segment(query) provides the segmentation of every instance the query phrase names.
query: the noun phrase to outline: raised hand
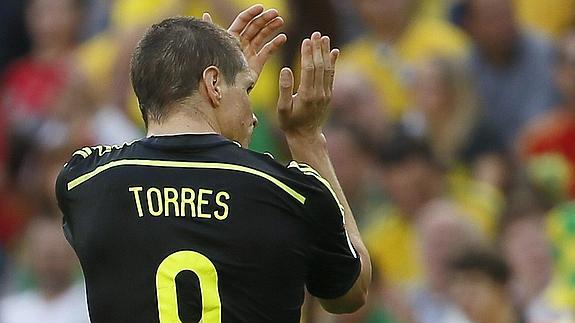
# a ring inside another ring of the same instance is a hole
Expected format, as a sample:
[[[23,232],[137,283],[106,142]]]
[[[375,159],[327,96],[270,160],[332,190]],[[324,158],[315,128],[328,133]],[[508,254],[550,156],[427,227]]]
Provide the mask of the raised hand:
[[[335,66],[340,50],[330,48],[330,40],[328,36],[323,36],[318,32],[314,32],[310,39],[305,39],[301,46],[301,80],[297,93],[293,95],[294,79],[293,72],[288,67],[281,70],[279,83],[280,89],[277,107],[280,126],[286,135],[293,135],[301,137],[321,135],[322,127],[328,115],[328,106],[332,93],[335,74]]]
[[[265,10],[262,5],[257,4],[250,7],[239,14],[228,28],[228,32],[238,38],[240,42],[242,50],[250,68],[259,76],[266,62],[287,40],[286,34],[277,34],[285,22],[276,9],[271,9]],[[202,19],[211,22],[211,18],[209,14],[205,13]]]

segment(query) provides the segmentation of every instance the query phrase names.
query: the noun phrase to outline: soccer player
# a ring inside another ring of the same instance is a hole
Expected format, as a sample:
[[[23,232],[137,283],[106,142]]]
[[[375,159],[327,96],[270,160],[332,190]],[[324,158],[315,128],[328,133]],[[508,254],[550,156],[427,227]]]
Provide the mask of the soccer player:
[[[317,32],[302,42],[301,81],[297,94],[293,95],[293,73],[288,67],[281,70],[278,106],[279,123],[286,137],[294,161],[285,168],[267,155],[246,150],[256,120],[251,110],[248,97],[266,60],[286,39],[284,34],[265,42],[283,23],[277,12],[255,5],[240,14],[227,32],[209,22],[190,18],[171,18],[151,27],[138,45],[132,58],[131,77],[147,127],[148,137],[122,146],[86,147],[76,152],[59,175],[56,186],[59,203],[64,215],[65,232],[79,258],[85,275],[91,323],[162,322],[299,322],[305,287],[331,313],[353,312],[364,304],[371,275],[370,260],[329,160],[322,128],[331,94],[338,50],[331,50],[329,38]]]

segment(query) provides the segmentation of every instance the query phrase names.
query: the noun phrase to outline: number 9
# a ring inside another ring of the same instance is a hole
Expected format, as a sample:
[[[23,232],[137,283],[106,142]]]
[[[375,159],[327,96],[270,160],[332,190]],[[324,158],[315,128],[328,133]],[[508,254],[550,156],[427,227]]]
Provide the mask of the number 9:
[[[160,323],[182,323],[178,313],[176,283],[175,278],[181,271],[188,270],[194,272],[197,276],[199,281],[202,304],[202,311],[201,322],[206,323],[221,323],[221,305],[218,287],[218,277],[216,269],[212,262],[206,257],[198,252],[190,251],[178,251],[165,258],[159,266],[156,275],[156,283],[159,315]]]

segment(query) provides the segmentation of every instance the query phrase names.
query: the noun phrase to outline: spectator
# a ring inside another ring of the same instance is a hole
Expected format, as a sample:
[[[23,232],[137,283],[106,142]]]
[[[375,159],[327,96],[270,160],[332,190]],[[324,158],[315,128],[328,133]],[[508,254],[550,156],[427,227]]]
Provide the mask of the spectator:
[[[453,259],[449,266],[452,277],[450,283],[450,293],[453,300],[473,323],[506,323],[521,322],[519,316],[515,311],[508,289],[508,285],[510,277],[510,271],[507,264],[501,256],[490,250],[474,249],[467,249]]]
[[[575,88],[575,41],[575,31],[567,35],[561,43],[554,70],[556,83],[561,91],[563,102],[555,109],[550,111],[530,122],[524,130],[519,141],[520,156],[526,165],[533,165],[552,156],[565,165],[567,169],[560,184],[563,188],[555,189],[558,200],[564,200],[568,198],[575,199],[575,144]],[[560,171],[561,167],[550,168],[555,171]],[[548,175],[543,181],[549,182],[550,179]],[[550,173],[548,166],[546,173]]]
[[[523,194],[518,198],[512,198],[510,209],[502,220],[500,241],[503,254],[508,261],[512,274],[510,282],[511,291],[514,303],[523,314],[527,322],[567,322],[573,319],[569,312],[555,306],[548,297],[553,277],[553,270],[552,247],[550,240],[545,230],[545,217],[546,210],[535,202],[538,197]]]
[[[451,202],[438,200],[432,202],[420,212],[417,226],[422,257],[424,283],[416,288],[412,293],[411,306],[418,323],[461,323],[466,322],[464,317],[449,299],[448,287],[449,277],[449,260],[459,251],[482,242],[484,238],[477,229]]]
[[[406,298],[406,291],[416,284],[422,283],[423,269],[420,253],[420,237],[416,229],[420,213],[429,203],[438,199],[446,199],[482,233],[489,235],[493,233],[498,207],[492,196],[486,195],[484,191],[474,189],[456,182],[452,182],[446,177],[445,170],[435,158],[425,142],[402,135],[396,135],[384,148],[379,161],[382,168],[381,182],[384,191],[389,200],[381,205],[370,217],[371,221],[364,232],[365,240],[375,267],[384,287],[384,301],[397,298]],[[390,296],[388,290],[395,294],[405,294],[402,296]]]
[[[376,147],[384,143],[389,135],[390,123],[389,118],[381,108],[384,102],[379,101],[380,97],[370,81],[362,75],[356,74],[350,74],[338,78],[335,82],[333,95],[331,103],[332,113],[330,122],[335,123],[344,124],[361,130],[370,144]]]
[[[386,114],[392,121],[397,121],[410,104],[407,87],[410,70],[410,64],[427,57],[443,54],[450,56],[463,56],[465,52],[465,40],[462,34],[441,20],[420,15],[421,5],[421,0],[355,0],[354,3],[360,17],[365,23],[367,29],[363,36],[344,47],[340,63],[341,71],[345,70],[349,73],[364,75],[376,89]]]
[[[553,82],[552,73],[553,51],[551,45],[545,40],[528,31],[520,30],[515,18],[512,5],[510,0],[461,0],[452,9],[452,20],[466,31],[473,43],[469,62],[480,99],[483,124],[489,131],[494,133],[501,144],[510,148],[521,127],[531,119],[553,106],[557,98],[557,92]]]
[[[472,83],[470,74],[460,62],[446,57],[438,57],[426,61],[419,65],[415,72],[415,78],[411,90],[414,101],[414,108],[404,116],[403,123],[407,131],[419,137],[427,138],[434,153],[443,164],[452,166],[456,163],[462,161],[471,161],[480,154],[498,150],[492,147],[485,147],[482,142],[489,141],[489,134],[478,131],[478,98]]]
[[[505,147],[498,146],[494,135],[481,128],[478,119],[479,111],[478,98],[472,83],[470,74],[466,67],[459,61],[444,57],[438,57],[426,61],[418,65],[411,91],[414,102],[414,108],[407,112],[402,121],[402,125],[406,131],[417,137],[425,138],[429,143],[434,154],[442,164],[463,175],[471,174],[478,181],[503,190],[509,180],[506,170],[506,165],[501,159]]]
[[[69,64],[73,48],[77,45],[77,33],[82,11],[81,0],[32,0],[27,3],[26,12],[26,24],[31,40],[31,54],[11,64],[8,68],[0,88],[1,101],[0,102],[1,118],[5,118],[6,127],[0,131],[8,131],[8,136],[4,139],[9,141],[8,151],[10,172],[8,176],[16,176],[24,162],[37,134],[37,130],[42,122],[54,110],[58,100],[69,82],[73,67]]]
[[[43,322],[48,323],[89,323],[85,293],[83,285],[75,282],[74,277],[75,272],[78,268],[76,259],[72,250],[64,238],[61,225],[58,221],[44,218],[40,218],[31,224],[25,237],[28,254],[27,258],[33,278],[37,285],[35,289],[17,293],[7,297],[0,302],[0,322],[7,323]]]
[[[375,201],[375,184],[373,178],[375,157],[369,139],[363,134],[362,129],[346,125],[338,124],[332,124],[323,131],[328,139],[327,145],[334,168],[337,173],[340,184],[345,193],[351,208],[353,209],[359,226],[361,227],[365,224],[367,212],[372,208]]]

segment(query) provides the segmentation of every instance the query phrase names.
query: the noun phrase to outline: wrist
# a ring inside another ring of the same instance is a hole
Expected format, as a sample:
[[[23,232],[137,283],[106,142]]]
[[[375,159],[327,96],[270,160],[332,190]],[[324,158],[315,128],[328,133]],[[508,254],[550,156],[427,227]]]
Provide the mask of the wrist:
[[[316,133],[285,133],[286,140],[288,145],[290,149],[295,148],[320,149],[323,149],[327,147],[327,142],[325,136],[320,131]]]
[[[328,158],[327,143],[325,137],[321,132],[314,135],[286,135],[286,140],[293,160],[311,165],[313,167],[317,167],[317,162],[324,161]]]

